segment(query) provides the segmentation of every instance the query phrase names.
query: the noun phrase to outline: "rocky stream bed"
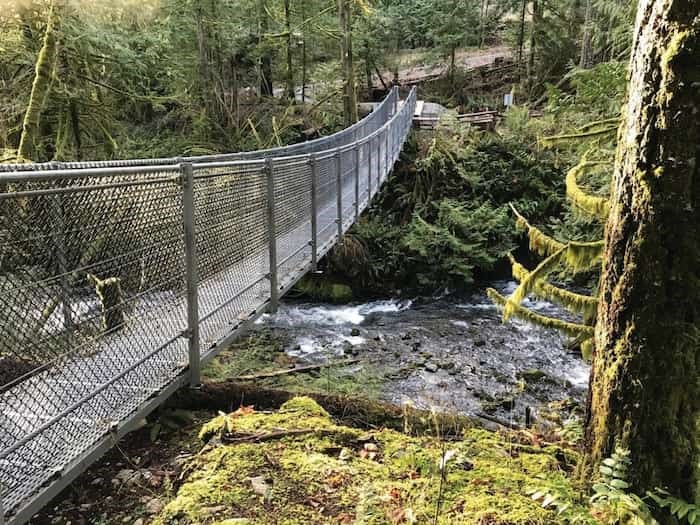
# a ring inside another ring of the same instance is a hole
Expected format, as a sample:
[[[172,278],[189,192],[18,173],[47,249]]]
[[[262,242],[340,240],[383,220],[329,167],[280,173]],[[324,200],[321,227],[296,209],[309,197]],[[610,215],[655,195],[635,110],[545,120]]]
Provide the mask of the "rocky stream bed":
[[[534,414],[553,404],[560,408],[573,408],[582,406],[588,381],[588,367],[577,354],[567,348],[565,338],[555,332],[515,320],[503,325],[500,313],[482,291],[470,297],[405,300],[387,300],[353,305],[283,304],[276,315],[264,317],[258,326],[271,330],[273,335],[283,340],[286,354],[304,362],[315,362],[355,356],[362,362],[343,370],[348,379],[361,372],[380,375],[378,398],[398,404],[409,402],[418,408],[457,412],[469,415],[490,415],[512,423],[523,423],[528,407]],[[526,307],[551,315],[565,315],[555,305],[540,301],[528,301]],[[495,287],[506,294],[513,291],[515,282],[495,282]]]

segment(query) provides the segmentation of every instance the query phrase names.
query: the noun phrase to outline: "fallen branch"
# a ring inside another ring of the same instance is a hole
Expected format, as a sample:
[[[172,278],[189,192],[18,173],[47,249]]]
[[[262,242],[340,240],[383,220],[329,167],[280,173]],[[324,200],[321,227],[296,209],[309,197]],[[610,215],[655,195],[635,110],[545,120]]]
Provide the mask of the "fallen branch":
[[[256,443],[270,441],[286,437],[304,435],[322,432],[321,430],[305,429],[293,429],[291,430],[284,430],[269,432],[262,432],[253,434],[243,435],[224,436],[222,442],[234,444],[247,442],[248,443]]]
[[[331,362],[312,365],[299,366],[294,368],[274,371],[270,372],[262,372],[254,374],[235,377],[233,380],[241,381],[244,380],[251,380],[274,377],[285,375],[298,373],[338,366],[345,366],[358,363],[360,359],[347,359]]]

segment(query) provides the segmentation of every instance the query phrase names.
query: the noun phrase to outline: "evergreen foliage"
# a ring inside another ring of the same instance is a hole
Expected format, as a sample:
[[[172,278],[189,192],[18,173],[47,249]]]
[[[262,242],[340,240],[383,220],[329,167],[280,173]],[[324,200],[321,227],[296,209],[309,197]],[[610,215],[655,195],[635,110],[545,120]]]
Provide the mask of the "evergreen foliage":
[[[476,133],[466,127],[453,124],[441,129],[427,140],[414,137],[406,149],[405,162],[401,164],[371,214],[354,227],[353,239],[365,247],[366,263],[359,274],[348,275],[341,263],[333,258],[330,271],[350,279],[359,293],[369,290],[373,293],[398,290],[429,293],[446,289],[461,290],[504,270],[502,263],[509,252],[518,246],[517,235],[510,226],[509,203],[514,202],[542,222],[560,214],[563,208],[563,173],[553,164],[550,152],[537,152],[516,139],[504,139],[494,135]],[[413,156],[418,156],[415,166],[411,166]]]

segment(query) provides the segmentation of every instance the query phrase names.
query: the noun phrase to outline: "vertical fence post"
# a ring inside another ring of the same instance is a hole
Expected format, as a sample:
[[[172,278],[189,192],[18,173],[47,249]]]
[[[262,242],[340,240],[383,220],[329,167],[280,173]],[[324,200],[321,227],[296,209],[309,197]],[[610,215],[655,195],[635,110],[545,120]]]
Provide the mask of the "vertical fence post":
[[[317,271],[318,244],[317,221],[317,162],[314,154],[311,154],[309,158],[309,162],[311,173],[311,239],[310,244],[312,248],[312,271]]]
[[[198,289],[198,267],[196,245],[194,186],[193,167],[191,163],[181,163],[180,167],[183,195],[184,238],[185,248],[185,276],[186,280],[188,353],[189,357],[190,387],[196,387],[200,385],[200,357],[199,334]]]
[[[274,177],[274,170],[273,161],[270,157],[265,160],[265,166],[264,170],[267,184],[267,208],[268,230],[269,256],[269,272],[268,277],[270,284],[270,313],[276,313],[279,301],[278,275],[277,262],[277,248],[276,229],[275,206]]]
[[[342,191],[342,153],[340,147],[336,151],[336,171],[337,193],[337,222],[338,244],[342,243],[343,235],[343,224]]]
[[[372,199],[372,165],[373,161],[372,148],[372,138],[367,143],[368,154],[367,159],[368,168],[367,185],[368,183],[367,190],[368,194],[367,201],[369,206]]]
[[[377,176],[376,193],[378,193],[380,189],[381,185],[382,178],[381,171],[381,158],[382,160],[381,151],[381,132],[377,134],[377,148],[376,152],[377,160],[376,159],[377,167]]]
[[[355,219],[356,223],[359,219],[360,211],[360,146],[356,144],[354,147],[354,157],[355,167],[354,171],[355,177]]]
[[[388,176],[391,170],[389,144],[390,146],[389,134],[390,136],[390,126],[387,126],[385,136],[384,138],[385,142],[385,176],[389,177]]]

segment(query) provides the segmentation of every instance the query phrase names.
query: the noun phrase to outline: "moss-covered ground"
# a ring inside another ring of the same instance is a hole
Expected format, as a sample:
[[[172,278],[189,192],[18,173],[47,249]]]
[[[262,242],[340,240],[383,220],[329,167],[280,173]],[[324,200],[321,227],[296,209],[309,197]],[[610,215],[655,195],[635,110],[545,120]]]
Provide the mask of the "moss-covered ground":
[[[466,430],[460,440],[441,441],[438,428],[430,435],[414,436],[386,429],[366,430],[336,424],[326,411],[308,397],[291,399],[275,412],[260,412],[244,407],[230,414],[222,414],[203,426],[200,435],[206,446],[185,465],[178,490],[155,519],[156,524],[371,524],[428,523],[451,524],[534,524],[561,523],[555,510],[546,508],[529,496],[529,488],[574,496],[576,491],[567,477],[576,459],[576,453],[554,445],[544,446],[527,440],[524,434],[501,434],[478,429]]]

